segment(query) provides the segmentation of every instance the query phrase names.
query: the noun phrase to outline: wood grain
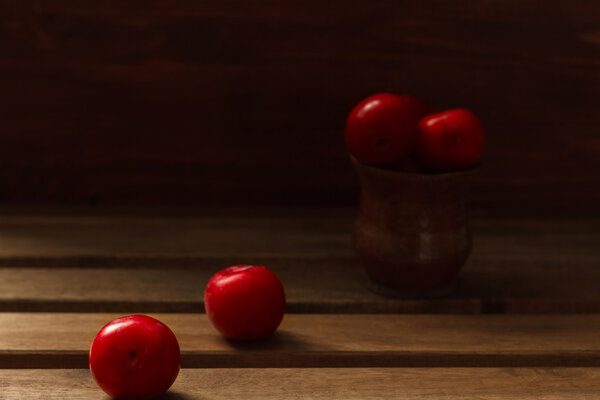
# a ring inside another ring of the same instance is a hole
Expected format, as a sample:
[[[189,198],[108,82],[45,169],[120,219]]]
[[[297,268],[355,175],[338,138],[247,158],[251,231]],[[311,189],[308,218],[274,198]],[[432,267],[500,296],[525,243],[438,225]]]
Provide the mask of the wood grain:
[[[264,1],[251,5],[239,0],[220,5],[205,1],[136,1],[125,7],[113,2],[53,0],[49,3],[0,1],[0,74],[3,144],[0,150],[0,182],[2,200],[102,203],[161,203],[350,204],[356,200],[357,184],[342,139],[345,117],[353,105],[368,94],[383,91],[416,93],[432,104],[434,110],[457,107],[471,108],[481,116],[489,132],[488,154],[473,189],[473,202],[479,208],[592,211],[600,199],[600,175],[598,127],[599,5],[591,0],[508,1],[484,2],[430,0],[410,3],[384,0],[339,2],[325,5],[318,1]]]
[[[314,260],[293,261],[255,258],[262,264],[267,264],[280,278],[285,286],[287,298],[287,311],[293,313],[557,313],[583,313],[600,312],[600,274],[592,261],[571,267],[560,263],[540,262],[523,270],[523,263],[510,264],[510,260],[494,263],[488,262],[485,268],[478,270],[470,263],[464,268],[457,289],[445,297],[434,299],[397,299],[382,297],[371,292],[368,279],[361,268],[352,259]],[[112,269],[98,268],[75,269],[69,268],[0,268],[0,311],[95,312],[203,312],[203,295],[205,286],[212,274],[228,265],[222,259],[212,260],[212,265],[201,269],[161,268]]]
[[[286,315],[276,334],[266,340],[253,343],[230,342],[221,337],[210,324],[205,314],[159,314],[154,316],[167,324],[177,336],[182,350],[182,365],[189,368],[262,367],[436,367],[549,366],[600,366],[600,315],[530,315],[526,316],[510,315],[354,315]],[[103,325],[121,315],[107,314],[0,313],[0,368],[87,368],[89,347],[95,335]]]
[[[316,207],[310,208],[288,207],[225,207],[149,208],[145,209],[90,207],[25,207],[0,205],[0,264],[7,266],[50,266],[54,260],[56,266],[86,266],[85,260],[90,259],[88,266],[98,266],[98,260],[105,259],[103,266],[126,266],[126,260],[139,259],[139,265],[150,259],[176,259],[212,257],[249,257],[260,256],[288,258],[313,257],[353,257],[350,234],[357,211],[356,207]],[[558,212],[539,215],[474,214],[470,220],[475,242],[475,255],[487,258],[518,257],[563,259],[569,257],[588,259],[598,256],[597,245],[600,241],[600,217],[592,215],[578,216]]]
[[[0,311],[121,312],[201,312],[204,287],[213,273],[230,265],[241,264],[265,265],[275,271],[283,281],[288,297],[288,312],[299,313],[425,313],[600,313],[600,270],[596,267],[600,256],[600,224],[597,218],[475,217],[472,221],[475,240],[473,254],[461,272],[458,288],[449,296],[439,299],[391,299],[374,295],[368,288],[368,280],[354,256],[349,242],[354,209],[219,209],[210,210],[188,209],[161,210],[151,214],[138,210],[136,216],[122,210],[81,210],[10,212],[4,210],[0,223]]]
[[[349,236],[352,223],[353,209],[320,208],[315,210],[298,208],[272,210],[250,207],[236,209],[216,208],[169,209],[157,211],[147,210],[137,216],[119,215],[120,211],[103,213],[89,208],[78,211],[47,210],[36,213],[35,208],[17,214],[8,209],[1,213],[0,224],[0,257],[3,263],[20,262],[27,265],[27,258],[67,259],[81,257],[138,257],[145,258],[176,257],[180,258],[210,256],[269,255],[291,257],[305,254],[317,256],[347,256],[352,253]]]
[[[250,369],[183,369],[171,390],[160,398],[166,400],[236,399],[320,399],[325,398],[364,399],[399,399],[496,400],[508,398],[518,400],[563,400],[593,398],[600,389],[600,368],[451,368],[420,369],[390,368],[345,368],[341,369],[319,368],[315,369]],[[54,399],[75,398],[83,400],[102,399],[106,398],[93,381],[88,370],[0,370],[0,386],[5,400],[28,399]]]

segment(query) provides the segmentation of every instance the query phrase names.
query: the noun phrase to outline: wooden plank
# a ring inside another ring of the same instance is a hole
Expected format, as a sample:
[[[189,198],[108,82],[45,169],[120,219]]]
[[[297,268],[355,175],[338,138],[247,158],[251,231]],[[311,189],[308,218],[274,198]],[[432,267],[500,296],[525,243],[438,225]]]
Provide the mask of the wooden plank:
[[[245,263],[263,265],[273,269],[282,279],[288,295],[288,312],[385,313],[395,312],[440,313],[569,313],[600,312],[600,270],[596,267],[600,254],[600,224],[597,218],[528,218],[477,217],[472,219],[475,242],[473,254],[461,272],[458,288],[442,299],[393,299],[377,296],[368,289],[368,280],[353,254],[350,242],[353,209],[221,209],[212,210],[185,209],[150,212],[137,210],[138,215],[127,215],[131,211],[81,210],[9,212],[5,208],[0,226],[0,311],[123,312],[201,312],[204,287],[213,273],[230,265]]]
[[[252,207],[234,208],[195,208],[147,210],[132,216],[123,213],[130,212],[117,209],[104,212],[88,208],[71,211],[54,208],[38,211],[34,208],[21,211],[8,207],[0,214],[0,261],[5,265],[19,262],[28,265],[40,258],[61,259],[92,257],[136,257],[149,258],[171,257],[188,258],[210,256],[270,255],[292,257],[303,255],[324,256],[347,256],[352,254],[349,235],[354,210],[346,208],[339,210],[332,208],[308,209],[297,208],[272,210]]]
[[[507,260],[487,263],[485,268],[478,269],[470,262],[462,273],[457,289],[445,297],[435,299],[397,299],[382,297],[370,291],[368,279],[360,266],[356,265],[352,259],[312,260],[289,261],[255,258],[262,265],[264,260],[278,275],[285,286],[287,297],[287,311],[291,313],[581,313],[600,312],[600,273],[592,260],[578,265],[542,261],[521,270],[527,260],[514,264]],[[203,312],[203,297],[205,285],[212,274],[225,265],[224,260],[212,260],[212,265],[201,269],[193,268],[112,269],[96,268],[77,269],[69,268],[0,268],[0,311],[97,312],[173,312],[186,313]]]
[[[213,257],[251,257],[262,256],[291,259],[305,257],[353,257],[350,235],[357,207],[333,208],[329,207],[309,208],[220,207],[204,208],[149,208],[145,209],[76,207],[70,208],[5,206],[0,207],[0,265],[51,266],[54,259],[56,266],[72,266],[85,267],[87,257],[91,266],[98,267],[98,261],[104,258],[106,262],[102,266],[107,267],[122,260],[140,258],[138,265],[143,265],[145,259],[187,259]],[[598,216],[574,217],[569,215],[515,216],[478,214],[470,218],[475,241],[474,256],[488,258],[519,256],[532,258],[571,257],[577,262],[580,258],[598,257],[600,251],[596,245],[600,240],[600,220]]]
[[[32,1],[0,2],[0,86],[3,90],[0,106],[4,112],[3,145],[0,149],[0,184],[3,200],[105,203],[173,203],[226,202],[335,204],[352,202],[357,186],[342,140],[343,122],[352,105],[367,95],[381,90],[416,93],[430,102],[435,110],[459,106],[471,108],[481,115],[489,131],[488,155],[473,194],[477,205],[508,209],[518,207],[553,210],[558,206],[593,212],[600,198],[598,119],[594,101],[600,86],[597,57],[599,8],[595,1],[520,1],[485,2],[474,6],[471,2],[430,0],[405,4],[386,0],[341,2],[325,7],[318,1],[268,1],[250,5],[240,0],[219,4],[191,0],[135,2],[125,7],[110,1],[57,1],[41,6]]]
[[[0,268],[0,311],[96,312],[170,312],[191,313],[204,311],[203,299],[204,289],[211,275],[223,266],[229,265],[218,259],[209,261],[205,259],[206,268],[116,269],[90,268],[82,269]],[[409,300],[386,299],[373,293],[367,287],[368,278],[352,259],[344,260],[309,260],[293,261],[255,258],[256,261],[266,261],[284,283],[287,299],[287,311],[293,313],[321,312],[356,313],[425,312],[478,313],[482,308],[482,300],[468,297],[459,297],[436,300],[417,299]],[[592,299],[579,307],[593,308],[597,306]]]
[[[187,367],[217,368],[234,367],[425,367],[560,366],[600,366],[600,315],[489,315],[485,316],[447,315],[303,315],[287,314],[276,334],[266,340],[253,343],[239,343],[226,340],[215,331],[204,314],[157,314],[156,317],[171,327],[178,338],[182,351],[182,366]],[[103,325],[120,315],[105,314],[0,313],[0,368],[86,368],[89,348],[95,335]]]
[[[594,398],[600,390],[600,368],[451,368],[420,369],[390,368],[346,368],[340,369],[320,368],[316,369],[203,369],[183,369],[168,394],[161,398],[174,400],[227,399],[290,399],[326,398],[363,399],[460,400],[495,400],[504,399],[527,400],[569,400]],[[4,400],[31,399],[55,399],[74,398],[86,400],[105,398],[87,370],[0,370],[0,386]]]

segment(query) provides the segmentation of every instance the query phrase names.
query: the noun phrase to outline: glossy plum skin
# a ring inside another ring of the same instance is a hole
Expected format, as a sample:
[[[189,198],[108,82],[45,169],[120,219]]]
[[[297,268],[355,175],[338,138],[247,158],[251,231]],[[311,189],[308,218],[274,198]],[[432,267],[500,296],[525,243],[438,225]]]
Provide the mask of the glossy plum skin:
[[[446,172],[465,169],[472,167],[481,161],[485,146],[485,132],[482,124],[478,117],[469,110],[461,109],[455,109],[439,113],[428,115],[419,122],[419,132],[417,142],[417,151],[420,162],[428,169],[435,172]]]
[[[180,350],[178,342],[172,331],[163,323],[151,317],[142,315],[130,315],[113,320],[102,328],[96,336],[90,349],[89,360],[90,369],[96,383],[111,397],[124,400],[145,400],[152,399],[166,392],[174,382],[180,369]]]
[[[422,101],[411,95],[400,95],[385,93],[380,93],[368,97],[355,106],[347,118],[345,130],[345,140],[349,151],[356,159],[364,164],[382,166],[397,163],[413,151],[418,130],[418,121],[427,114],[428,108]]]
[[[209,281],[205,289],[204,302],[207,315],[214,326],[225,337],[236,340],[255,340],[263,338],[273,333],[282,321],[285,311],[285,296],[284,289],[278,277],[270,270],[262,266],[239,265],[227,268],[215,274]]]

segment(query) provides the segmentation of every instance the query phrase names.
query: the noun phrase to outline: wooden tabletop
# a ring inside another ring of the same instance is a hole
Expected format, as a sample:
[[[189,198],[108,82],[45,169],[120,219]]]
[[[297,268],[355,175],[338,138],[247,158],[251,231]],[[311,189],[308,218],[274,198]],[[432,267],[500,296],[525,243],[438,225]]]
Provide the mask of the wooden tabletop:
[[[462,270],[458,287],[448,296],[435,299],[398,299],[381,297],[370,292],[366,276],[353,255],[349,237],[355,210],[328,208],[261,209],[257,208],[162,209],[0,207],[0,399],[107,398],[94,384],[87,369],[87,353],[93,337],[104,324],[121,315],[148,312],[172,327],[182,347],[182,373],[166,399],[250,398],[551,399],[591,399],[600,389],[600,219],[561,217],[506,217],[475,215],[470,218],[475,240],[472,256]],[[288,298],[287,313],[277,333],[264,341],[242,344],[222,339],[203,314],[203,289],[213,272],[240,263],[266,265],[281,277]]]
[[[576,400],[597,398],[600,387],[600,368],[349,368],[278,369],[265,368],[257,369],[183,369],[171,390],[160,399],[167,400],[244,399],[381,399],[420,400],[442,399],[481,400],[487,399],[552,400]],[[0,386],[6,399],[57,399],[74,398],[83,400],[108,399],[94,383],[88,371],[84,370],[0,370]]]

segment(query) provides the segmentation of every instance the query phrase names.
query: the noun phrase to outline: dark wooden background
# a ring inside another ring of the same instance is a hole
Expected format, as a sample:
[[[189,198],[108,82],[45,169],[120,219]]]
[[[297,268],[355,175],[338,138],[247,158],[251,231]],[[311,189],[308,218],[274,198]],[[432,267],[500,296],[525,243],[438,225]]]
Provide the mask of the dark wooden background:
[[[382,91],[415,93],[435,108],[468,107],[480,115],[490,134],[485,163],[473,180],[473,207],[494,210],[595,211],[600,198],[600,2],[595,0],[399,1],[395,0],[269,1],[140,0],[136,1],[86,0],[0,1],[0,202],[29,202],[163,204],[247,203],[264,204],[351,204],[356,201],[357,183],[342,140],[345,117],[355,102],[372,93]]]

